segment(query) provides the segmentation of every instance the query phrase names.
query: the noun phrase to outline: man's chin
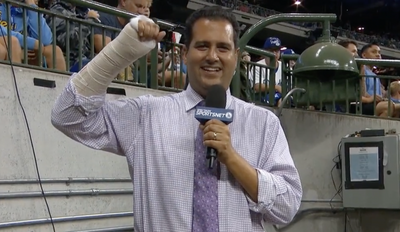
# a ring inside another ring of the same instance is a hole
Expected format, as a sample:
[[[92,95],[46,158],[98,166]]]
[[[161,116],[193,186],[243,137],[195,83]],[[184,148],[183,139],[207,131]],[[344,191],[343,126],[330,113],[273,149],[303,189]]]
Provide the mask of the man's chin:
[[[202,78],[203,86],[209,87],[210,86],[217,85],[221,85],[222,83],[221,84],[221,79],[219,78]]]

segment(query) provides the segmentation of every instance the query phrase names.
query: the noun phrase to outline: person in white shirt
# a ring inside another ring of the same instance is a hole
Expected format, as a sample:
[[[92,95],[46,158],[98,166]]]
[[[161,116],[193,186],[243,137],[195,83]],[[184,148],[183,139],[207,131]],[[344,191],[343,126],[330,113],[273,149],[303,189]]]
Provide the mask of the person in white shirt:
[[[280,58],[281,50],[283,47],[279,38],[273,37],[268,37],[265,42],[263,48],[264,49],[275,54],[276,61],[275,66],[275,93],[282,93],[281,85],[282,79],[282,72]],[[253,88],[256,93],[264,93],[268,92],[269,88],[269,82],[270,70],[264,67],[256,66],[250,69],[248,77],[253,85]],[[275,64],[270,64],[270,57],[266,57],[256,63],[262,66],[272,66]],[[268,95],[261,100],[264,102],[269,103],[268,99],[269,99]],[[279,105],[279,99],[275,101],[274,105]]]

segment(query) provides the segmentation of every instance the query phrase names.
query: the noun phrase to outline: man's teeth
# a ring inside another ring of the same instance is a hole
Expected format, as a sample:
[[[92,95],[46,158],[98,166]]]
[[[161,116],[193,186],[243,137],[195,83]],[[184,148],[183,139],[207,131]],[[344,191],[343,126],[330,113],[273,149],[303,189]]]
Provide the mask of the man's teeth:
[[[215,71],[213,72],[218,71],[219,71],[219,68],[213,68],[203,67],[204,70],[209,71]]]

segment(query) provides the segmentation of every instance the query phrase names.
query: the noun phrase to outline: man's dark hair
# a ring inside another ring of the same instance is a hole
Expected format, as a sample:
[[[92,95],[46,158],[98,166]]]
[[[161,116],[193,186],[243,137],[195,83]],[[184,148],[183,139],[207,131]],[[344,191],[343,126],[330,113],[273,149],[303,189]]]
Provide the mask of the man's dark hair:
[[[373,46],[378,46],[380,45],[376,42],[372,42],[372,43],[367,44],[362,47],[360,51],[360,57],[362,57],[361,55],[368,49],[372,47]]]
[[[358,45],[355,41],[351,40],[342,40],[338,42],[338,44],[344,47],[345,48],[346,48],[351,44],[356,45],[354,46],[358,47]]]
[[[225,20],[229,22],[232,26],[234,31],[233,37],[235,48],[239,47],[238,46],[239,40],[240,26],[231,10],[225,9],[220,6],[212,6],[208,7],[205,7],[197,10],[189,16],[186,22],[185,35],[184,34],[185,40],[185,44],[188,49],[191,42],[193,35],[193,27],[196,22],[201,19],[218,20]]]

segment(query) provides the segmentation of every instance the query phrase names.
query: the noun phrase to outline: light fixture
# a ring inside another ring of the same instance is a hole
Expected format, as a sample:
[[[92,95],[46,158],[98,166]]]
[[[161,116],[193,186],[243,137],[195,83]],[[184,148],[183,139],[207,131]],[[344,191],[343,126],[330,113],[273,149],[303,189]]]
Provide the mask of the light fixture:
[[[308,48],[302,53],[298,59],[293,71],[293,75],[296,77],[308,79],[318,79],[322,81],[357,78],[359,77],[359,71],[354,57],[343,47],[337,44],[329,42],[321,42],[323,43],[318,43]]]
[[[300,0],[296,0],[294,4],[298,6],[299,5],[301,4]]]
[[[344,103],[358,100],[360,77],[358,67],[354,57],[343,47],[335,43],[327,42],[319,42],[305,50],[298,59],[294,67],[293,74],[296,87],[306,89],[306,93],[297,95],[297,101],[299,105],[305,105],[310,104],[319,105],[320,103],[332,104],[332,102]]]

